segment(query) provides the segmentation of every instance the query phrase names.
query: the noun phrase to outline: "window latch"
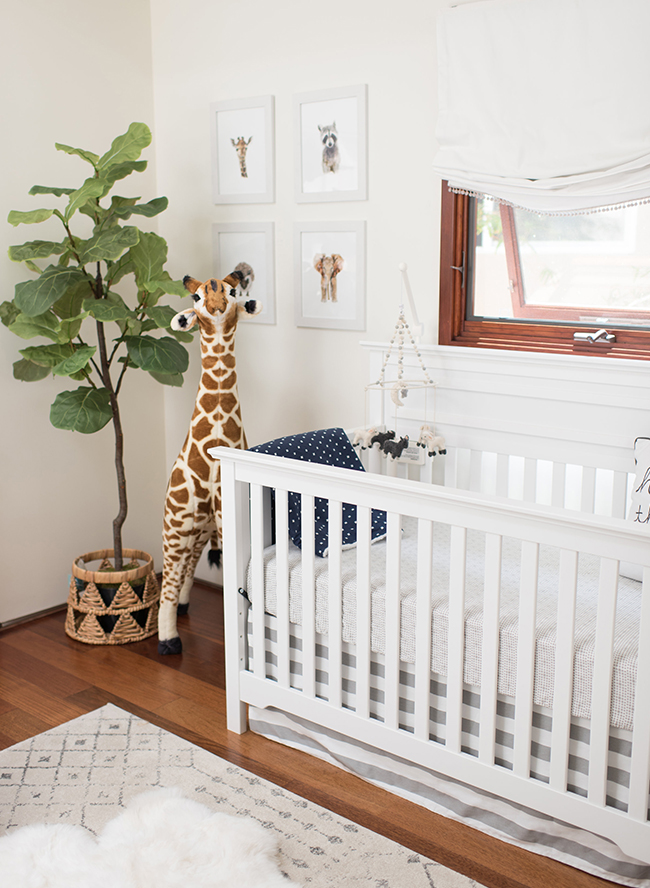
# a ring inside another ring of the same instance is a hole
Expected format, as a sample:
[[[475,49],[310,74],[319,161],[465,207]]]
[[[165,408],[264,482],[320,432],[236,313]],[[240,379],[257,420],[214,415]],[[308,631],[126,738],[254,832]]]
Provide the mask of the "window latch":
[[[573,337],[574,340],[583,341],[594,343],[599,342],[607,343],[616,341],[616,335],[607,331],[604,327],[594,332],[574,332]]]
[[[462,266],[450,266],[452,270],[455,270],[461,273],[461,288],[464,288],[465,284],[465,250],[462,253]]]

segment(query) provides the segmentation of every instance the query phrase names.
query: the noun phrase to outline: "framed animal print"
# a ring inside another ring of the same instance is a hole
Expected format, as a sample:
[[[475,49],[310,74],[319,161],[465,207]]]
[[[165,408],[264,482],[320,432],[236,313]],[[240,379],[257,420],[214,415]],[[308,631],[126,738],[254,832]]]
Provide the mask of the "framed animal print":
[[[295,195],[297,202],[347,201],[367,199],[367,88],[365,84],[302,94],[294,96],[294,127],[296,135]]]
[[[294,231],[295,267],[295,324],[300,327],[318,327],[345,330],[365,330],[366,318],[365,278],[366,232],[365,222],[361,221],[346,222],[296,222]]]
[[[270,95],[254,98],[219,101],[211,104],[211,131],[213,198],[214,204],[255,203],[271,203],[275,201],[274,162],[274,97]]]
[[[231,223],[214,223],[212,227],[213,249],[213,270],[216,277],[221,278],[235,270],[242,272],[242,280],[239,288],[242,296],[257,300],[262,303],[262,309],[257,315],[247,317],[247,323],[276,324],[274,252],[274,222],[233,222]]]

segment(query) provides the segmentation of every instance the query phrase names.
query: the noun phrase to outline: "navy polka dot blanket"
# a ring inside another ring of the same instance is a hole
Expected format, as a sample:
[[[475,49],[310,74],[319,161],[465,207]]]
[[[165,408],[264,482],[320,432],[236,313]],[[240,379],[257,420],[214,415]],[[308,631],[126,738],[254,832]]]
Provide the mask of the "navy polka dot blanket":
[[[366,471],[343,428],[329,428],[281,438],[250,448],[251,451],[277,456],[360,471]],[[328,499],[315,498],[315,553],[321,557],[326,557],[328,548]],[[289,536],[297,547],[301,548],[301,494],[289,492]],[[357,536],[356,521],[356,506],[344,503],[342,510],[342,546],[346,549],[355,545]],[[386,512],[373,509],[372,514],[371,535],[374,541],[386,535]]]

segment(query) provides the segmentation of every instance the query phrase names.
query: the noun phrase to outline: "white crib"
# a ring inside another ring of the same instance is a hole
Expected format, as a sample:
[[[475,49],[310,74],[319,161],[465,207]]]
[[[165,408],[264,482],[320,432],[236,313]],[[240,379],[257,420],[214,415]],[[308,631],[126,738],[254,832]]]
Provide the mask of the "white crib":
[[[418,786],[443,788],[446,794],[476,792],[490,805],[512,805],[512,822],[538,812],[551,837],[541,851],[626,885],[645,885],[650,877],[650,682],[635,679],[650,672],[650,626],[650,549],[647,532],[624,520],[634,465],[631,452],[606,442],[528,438],[511,452],[512,434],[463,417],[462,424],[439,424],[449,452],[416,468],[387,461],[374,450],[364,452],[365,473],[220,448],[224,522],[224,586],[228,728],[239,733],[248,728],[248,706],[253,727],[294,745],[321,749],[332,759],[365,761],[358,774],[385,774],[377,782],[418,801]],[[325,560],[313,554],[314,498],[329,500],[329,554]],[[302,549],[294,547],[287,535],[289,491],[302,494]],[[341,550],[341,503],[357,505],[357,547]],[[387,511],[387,538],[370,544],[371,509]],[[619,576],[619,561],[643,566],[643,583]],[[565,825],[572,842],[589,848],[585,855],[558,852]],[[611,865],[603,865],[603,845],[592,845],[591,833],[604,839]],[[271,489],[274,493],[275,543],[271,537]],[[415,431],[421,418],[415,410],[407,421]]]

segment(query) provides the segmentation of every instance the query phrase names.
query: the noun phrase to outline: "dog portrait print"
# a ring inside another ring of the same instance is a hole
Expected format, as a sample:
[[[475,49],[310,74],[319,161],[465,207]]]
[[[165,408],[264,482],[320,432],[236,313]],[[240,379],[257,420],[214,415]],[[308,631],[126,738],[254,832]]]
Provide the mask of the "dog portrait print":
[[[335,121],[330,125],[323,126],[317,125],[319,130],[323,147],[322,152],[322,168],[324,173],[330,172],[335,173],[338,171],[340,163],[340,153],[338,143],[338,134]]]

